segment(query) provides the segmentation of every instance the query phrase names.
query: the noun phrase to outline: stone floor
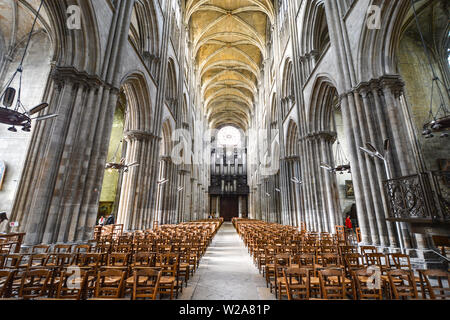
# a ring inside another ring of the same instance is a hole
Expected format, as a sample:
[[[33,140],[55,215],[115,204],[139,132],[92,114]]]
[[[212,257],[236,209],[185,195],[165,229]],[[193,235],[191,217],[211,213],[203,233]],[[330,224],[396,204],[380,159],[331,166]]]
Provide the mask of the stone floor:
[[[244,244],[231,223],[224,223],[214,238],[211,244],[202,259],[199,267],[193,278],[191,278],[187,288],[183,288],[183,292],[179,297],[180,300],[274,300],[275,296],[266,288],[266,284],[264,279],[254,264]]]

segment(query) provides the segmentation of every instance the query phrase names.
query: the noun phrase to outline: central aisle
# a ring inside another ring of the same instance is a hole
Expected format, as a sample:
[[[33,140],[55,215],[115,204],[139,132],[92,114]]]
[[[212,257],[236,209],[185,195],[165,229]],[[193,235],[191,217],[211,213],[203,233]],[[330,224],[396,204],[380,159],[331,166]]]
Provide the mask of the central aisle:
[[[202,259],[199,268],[192,279],[189,282],[188,288],[183,288],[183,294],[178,298],[182,300],[274,300],[275,296],[266,288],[266,284],[264,279],[255,266],[243,242],[238,235],[231,222],[225,222],[217,233]]]

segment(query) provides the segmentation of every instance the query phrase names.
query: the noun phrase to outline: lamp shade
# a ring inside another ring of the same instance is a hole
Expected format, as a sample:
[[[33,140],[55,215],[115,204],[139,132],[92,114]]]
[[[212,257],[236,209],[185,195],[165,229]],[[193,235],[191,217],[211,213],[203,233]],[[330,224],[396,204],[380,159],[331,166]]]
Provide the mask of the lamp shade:
[[[3,104],[5,107],[10,108],[12,105],[13,104],[16,92],[17,91],[13,88],[12,87],[8,87],[5,91],[4,95]]]
[[[8,220],[6,212],[1,212],[0,215],[0,222],[1,224],[4,220]]]

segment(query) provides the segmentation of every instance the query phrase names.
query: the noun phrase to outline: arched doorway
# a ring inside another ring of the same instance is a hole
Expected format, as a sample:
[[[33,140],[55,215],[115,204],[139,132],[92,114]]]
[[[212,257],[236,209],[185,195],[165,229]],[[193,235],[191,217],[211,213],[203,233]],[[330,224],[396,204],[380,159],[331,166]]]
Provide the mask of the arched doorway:
[[[118,103],[115,111],[108,152],[107,163],[114,163],[118,164],[122,162],[126,164],[126,147],[127,143],[124,137],[124,132],[126,128],[127,112],[127,104],[126,97],[123,90],[119,97]],[[110,168],[104,172],[102,190],[100,196],[97,220],[102,216],[106,218],[111,215],[117,217],[119,207],[122,184],[123,180],[124,170],[118,170]]]

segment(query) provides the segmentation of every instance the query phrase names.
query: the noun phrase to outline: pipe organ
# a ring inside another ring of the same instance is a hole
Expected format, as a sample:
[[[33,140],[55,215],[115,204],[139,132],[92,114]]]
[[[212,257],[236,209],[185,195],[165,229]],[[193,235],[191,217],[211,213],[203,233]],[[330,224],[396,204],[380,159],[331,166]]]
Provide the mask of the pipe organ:
[[[249,193],[249,188],[247,184],[247,165],[246,161],[247,155],[247,148],[217,148],[212,150],[211,155],[211,181],[209,193],[212,195],[230,194],[241,195]]]

